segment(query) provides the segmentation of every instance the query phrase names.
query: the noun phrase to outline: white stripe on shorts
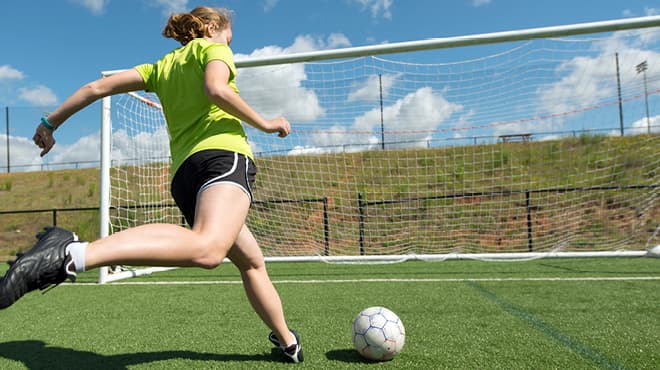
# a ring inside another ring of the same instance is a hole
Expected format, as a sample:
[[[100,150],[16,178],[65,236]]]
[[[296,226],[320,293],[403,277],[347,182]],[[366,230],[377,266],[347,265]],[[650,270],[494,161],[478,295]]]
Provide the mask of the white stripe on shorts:
[[[208,188],[215,185],[222,184],[230,184],[238,187],[245,192],[249,199],[251,204],[252,198],[250,191],[241,185],[237,183],[230,181],[217,181],[232,174],[236,171],[238,163],[238,153],[234,153],[234,159],[232,167],[227,173],[221,175],[211,179],[204,183],[200,188],[197,194],[197,203],[199,202],[199,198],[202,192]],[[246,156],[246,183],[249,188],[249,183],[247,180],[248,159]]]

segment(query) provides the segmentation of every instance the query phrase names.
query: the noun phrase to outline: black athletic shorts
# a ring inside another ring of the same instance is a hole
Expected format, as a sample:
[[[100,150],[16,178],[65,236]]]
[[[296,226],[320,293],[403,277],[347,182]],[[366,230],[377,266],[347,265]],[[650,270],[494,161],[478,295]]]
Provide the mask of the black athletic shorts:
[[[178,169],[172,181],[171,192],[174,199],[189,225],[193,227],[197,201],[202,191],[217,184],[231,184],[237,186],[243,190],[252,202],[252,193],[251,189],[254,182],[257,170],[253,161],[248,156],[225,150],[205,150],[189,156]]]

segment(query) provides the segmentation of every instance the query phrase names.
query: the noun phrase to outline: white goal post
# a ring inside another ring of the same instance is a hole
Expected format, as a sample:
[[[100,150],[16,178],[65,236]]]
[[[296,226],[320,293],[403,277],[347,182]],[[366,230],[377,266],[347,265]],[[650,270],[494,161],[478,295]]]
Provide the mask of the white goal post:
[[[618,20],[263,57],[235,56],[241,95],[264,116],[284,115],[292,122],[293,132],[285,140],[246,127],[259,170],[248,223],[270,261],[396,262],[410,259],[441,260],[462,258],[513,260],[545,257],[642,256],[659,242],[660,126],[660,15]],[[105,98],[102,103],[101,136],[100,237],[148,222],[184,223],[170,196],[168,135],[156,95],[138,92]],[[112,274],[103,267],[98,280],[103,283],[167,268],[128,269]]]

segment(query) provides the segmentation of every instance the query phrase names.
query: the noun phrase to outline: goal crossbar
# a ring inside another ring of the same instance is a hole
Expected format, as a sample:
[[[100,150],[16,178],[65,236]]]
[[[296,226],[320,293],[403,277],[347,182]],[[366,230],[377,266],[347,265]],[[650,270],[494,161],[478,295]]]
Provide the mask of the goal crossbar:
[[[582,23],[576,24],[535,28],[460,36],[373,45],[329,50],[295,53],[285,55],[239,60],[235,62],[237,68],[250,67],[290,63],[297,63],[366,56],[370,56],[459,47],[490,44],[544,38],[568,36],[654,27],[660,26],[660,15],[604,21]]]
[[[574,24],[507,31],[476,34],[461,36],[392,43],[306,52],[294,53],[283,55],[236,60],[235,64],[237,68],[242,68],[294,63],[298,63],[374,55],[379,55],[448,48],[526,40],[540,38],[570,36],[594,33],[619,31],[660,26],[660,15],[603,21],[580,23]],[[102,76],[109,76],[125,70],[123,69],[102,71]]]

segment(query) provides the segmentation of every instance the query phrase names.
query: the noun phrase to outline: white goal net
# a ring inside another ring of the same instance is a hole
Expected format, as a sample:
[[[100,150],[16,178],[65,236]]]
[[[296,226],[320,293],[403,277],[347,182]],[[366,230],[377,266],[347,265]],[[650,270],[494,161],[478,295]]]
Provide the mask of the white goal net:
[[[502,256],[514,258],[578,253],[639,255],[659,243],[660,125],[660,27],[623,27],[619,21],[617,31],[558,37],[515,37],[503,43],[497,34],[471,38],[487,40],[481,45],[448,49],[454,43],[463,43],[471,37],[448,39],[434,48],[394,53],[397,47],[360,50],[334,59],[317,51],[299,59],[283,56],[255,61],[237,56],[238,83],[242,97],[266,117],[285,115],[293,124],[293,132],[286,140],[246,127],[259,170],[248,222],[268,259],[310,258],[331,260],[472,257],[487,258]],[[141,93],[116,96],[106,106],[106,119],[112,123],[108,162],[108,233],[148,222],[184,223],[169,194],[169,161],[168,136],[156,96]],[[660,25],[660,17],[647,17],[655,26]]]

